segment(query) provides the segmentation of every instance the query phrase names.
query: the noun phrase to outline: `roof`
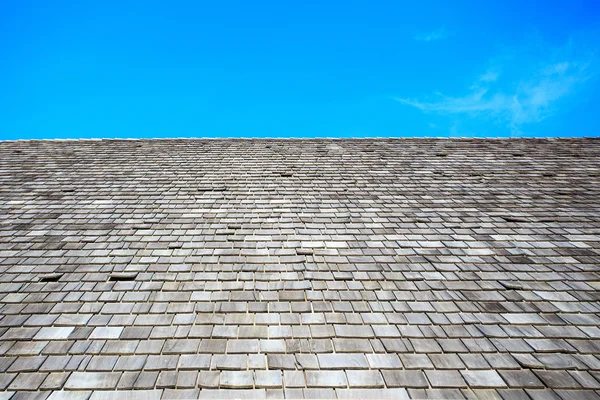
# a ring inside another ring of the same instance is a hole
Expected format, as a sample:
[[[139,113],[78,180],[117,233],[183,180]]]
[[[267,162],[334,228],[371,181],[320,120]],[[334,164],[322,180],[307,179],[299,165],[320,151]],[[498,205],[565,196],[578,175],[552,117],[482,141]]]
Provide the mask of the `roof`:
[[[112,399],[116,391],[139,398],[375,398],[430,397],[551,398],[600,398],[600,139],[504,139],[234,140],[44,141],[0,142],[0,391],[0,398],[32,397]]]

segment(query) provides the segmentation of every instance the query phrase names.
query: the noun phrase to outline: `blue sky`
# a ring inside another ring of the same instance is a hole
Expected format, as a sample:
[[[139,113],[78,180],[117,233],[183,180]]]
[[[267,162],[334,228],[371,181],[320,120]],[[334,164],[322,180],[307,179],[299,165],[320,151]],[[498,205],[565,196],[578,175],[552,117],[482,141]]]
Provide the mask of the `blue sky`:
[[[4,0],[0,2],[0,139],[59,138],[248,137],[417,137],[598,136],[600,131],[599,49],[600,43],[600,1],[351,1],[150,1],[50,1]]]

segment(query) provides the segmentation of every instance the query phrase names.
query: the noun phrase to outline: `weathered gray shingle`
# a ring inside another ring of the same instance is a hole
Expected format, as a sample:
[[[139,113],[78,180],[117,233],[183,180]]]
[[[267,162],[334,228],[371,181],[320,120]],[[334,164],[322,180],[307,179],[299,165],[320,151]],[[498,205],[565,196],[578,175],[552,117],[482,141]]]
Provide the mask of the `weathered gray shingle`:
[[[429,398],[597,398],[600,390],[600,143],[598,139],[531,139],[191,140],[136,140],[0,142],[0,398],[21,390],[24,397],[100,399],[120,394],[137,398]]]

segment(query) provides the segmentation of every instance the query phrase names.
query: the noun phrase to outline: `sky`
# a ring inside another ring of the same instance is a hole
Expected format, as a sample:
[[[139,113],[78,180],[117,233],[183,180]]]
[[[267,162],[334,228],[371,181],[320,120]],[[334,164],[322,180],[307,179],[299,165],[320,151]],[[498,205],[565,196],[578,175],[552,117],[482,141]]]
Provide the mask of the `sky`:
[[[294,1],[122,1],[62,1],[0,0],[0,140],[74,138],[244,137],[558,137],[600,136],[600,80],[600,2],[575,0],[429,1],[338,1],[316,0]]]

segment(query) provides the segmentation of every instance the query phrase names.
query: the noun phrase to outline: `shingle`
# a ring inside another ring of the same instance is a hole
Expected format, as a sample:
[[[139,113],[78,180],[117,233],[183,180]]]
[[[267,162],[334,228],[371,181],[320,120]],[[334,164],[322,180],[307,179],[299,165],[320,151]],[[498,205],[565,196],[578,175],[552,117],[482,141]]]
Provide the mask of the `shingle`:
[[[526,390],[520,389],[496,389],[497,393],[500,395],[503,400],[530,400],[530,398],[525,391]]]
[[[220,370],[243,370],[247,369],[247,355],[216,355],[212,357],[212,368]]]
[[[162,390],[137,390],[133,391],[120,391],[118,396],[122,396],[125,398],[133,400],[157,400],[161,399],[163,392]],[[109,400],[114,398],[115,393],[108,391],[94,391],[91,396],[89,400]]]
[[[158,378],[156,382],[156,388],[175,388],[177,384],[177,371],[168,371],[164,370],[159,372]]]
[[[20,373],[13,379],[8,388],[9,390],[22,391],[34,391],[38,389],[48,375],[48,373],[27,372]]]
[[[123,332],[123,327],[96,327],[92,333],[89,338],[92,339],[116,339],[120,337],[122,330]]]
[[[286,349],[285,341],[281,339],[260,339],[260,353],[285,353]]]
[[[375,370],[365,370],[367,371],[359,370],[350,370],[346,372],[349,388],[375,388],[384,387],[384,381],[382,376],[380,372]]]
[[[372,347],[368,339],[351,339],[333,338],[333,345],[335,348],[336,352],[346,352],[350,353],[363,352],[368,353],[372,352]]]
[[[231,354],[238,353],[258,353],[259,347],[259,341],[256,339],[242,339],[240,340],[227,340],[227,353]]]
[[[249,371],[223,371],[220,375],[220,386],[224,388],[252,388],[254,384],[253,372]]]
[[[267,362],[269,369],[296,369],[296,360],[294,356],[288,354],[284,355],[278,354],[267,354]]]
[[[198,352],[203,353],[210,353],[214,354],[225,353],[227,344],[227,340],[223,339],[202,339]]]
[[[5,390],[12,381],[16,378],[18,374],[16,373],[4,373],[0,374],[0,389]]]
[[[490,370],[485,371],[483,370],[476,371],[462,370],[461,373],[470,388],[490,388],[505,387],[507,386],[498,373],[498,372]]]
[[[393,370],[386,370],[382,371],[385,382],[388,387],[417,388],[425,388],[429,386],[426,378],[422,371],[412,370],[406,370],[397,369]]]
[[[146,361],[145,368],[147,370],[155,370],[174,369],[177,367],[179,356],[177,355],[149,355]]]
[[[64,391],[53,391],[46,400],[87,400],[92,396],[92,391]]]
[[[433,370],[426,370],[425,373],[432,387],[437,388],[459,388],[468,386],[461,375],[459,371],[451,370],[445,370],[441,371]]]
[[[522,388],[543,388],[544,386],[540,380],[529,370],[502,370],[497,372],[499,372],[503,379],[508,385],[509,387]]]
[[[556,371],[536,370],[534,372],[540,380],[544,383],[546,387],[556,389],[574,389],[581,388],[581,384],[576,381],[567,371]]]
[[[258,388],[265,388],[282,387],[283,384],[281,371],[254,371],[255,386]]]
[[[34,357],[20,356],[15,361],[10,363],[10,366],[7,371],[10,372],[33,372],[37,371],[44,362],[46,360],[46,356],[32,356]]]
[[[168,400],[176,400],[195,399],[199,398],[200,389],[165,389],[162,393],[161,399]]]
[[[251,369],[266,369],[267,367],[267,362],[266,355],[262,354],[251,354],[249,355],[248,356],[248,368]]]
[[[152,389],[155,385],[159,375],[159,371],[143,371],[139,373],[133,385],[135,389]]]
[[[406,390],[402,388],[403,389],[397,389],[336,389],[337,399],[342,399],[406,399],[410,398]]]
[[[179,361],[178,368],[182,370],[189,369],[196,370],[205,369],[209,369],[211,360],[211,356],[206,354],[198,354],[194,355],[188,354],[184,354],[179,357]]]
[[[142,370],[148,356],[142,355],[134,355],[130,356],[119,356],[114,368],[117,371],[137,371]]]
[[[92,390],[97,389],[115,389],[121,375],[120,373],[114,372],[73,372],[70,376],[65,384],[65,389],[73,390],[90,389]]]
[[[74,329],[74,327],[44,327],[39,330],[39,332],[34,336],[34,340],[54,340],[67,339]]]
[[[342,354],[317,354],[319,365],[322,369],[368,369],[368,363],[366,358],[364,354],[356,353],[346,353]]]
[[[374,337],[373,329],[369,326],[353,325],[335,325],[334,327],[336,336],[340,337],[355,338],[369,338]]]
[[[70,373],[68,372],[51,372],[46,378],[40,386],[40,390],[58,390],[62,388]]]
[[[402,364],[399,358],[396,354],[366,354],[367,359],[369,364],[372,369],[398,369],[402,368]]]
[[[28,327],[18,328],[10,327],[1,337],[0,335],[0,340],[29,340],[33,338],[41,328],[37,327]]]
[[[160,354],[164,345],[164,340],[154,340],[141,340],[135,350],[135,354]]]
[[[263,399],[266,397],[266,393],[265,389],[232,389],[228,390],[218,389],[205,389],[200,391],[200,400],[209,399]]]
[[[287,370],[283,371],[283,375],[286,388],[290,388],[305,387],[306,385],[304,373],[300,371],[291,371]]]
[[[86,370],[89,371],[112,371],[116,364],[118,360],[118,356],[93,356],[90,361],[87,365]]]
[[[319,369],[319,363],[316,355],[312,354],[297,354],[293,357],[296,359],[295,363],[298,369],[302,369],[306,370],[311,369]]]
[[[596,390],[600,389],[600,382],[592,376],[589,372],[585,371],[570,371],[569,373],[583,388]]]
[[[433,364],[436,369],[464,369],[465,365],[457,354],[430,354],[429,357],[430,360]]]
[[[43,364],[39,368],[40,371],[61,371],[65,369],[71,358],[71,356],[65,355],[51,355],[45,358]]]
[[[342,371],[306,371],[305,375],[306,377],[306,382],[308,387],[346,387],[347,385],[346,374]]]
[[[426,354],[400,354],[399,356],[403,365],[407,369],[424,369],[435,368],[429,359]]]
[[[182,339],[170,339],[166,340],[162,350],[163,354],[173,354],[192,353],[196,353],[200,345],[200,339]]]

